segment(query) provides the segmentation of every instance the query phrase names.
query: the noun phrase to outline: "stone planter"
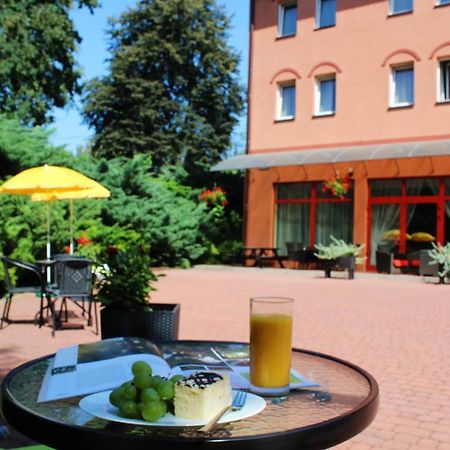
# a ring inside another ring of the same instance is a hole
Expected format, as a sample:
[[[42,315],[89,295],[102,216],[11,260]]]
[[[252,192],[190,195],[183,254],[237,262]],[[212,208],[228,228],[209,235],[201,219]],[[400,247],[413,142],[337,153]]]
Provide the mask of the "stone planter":
[[[101,337],[104,339],[115,337],[141,337],[152,341],[169,340],[174,340],[178,339],[179,326],[180,304],[166,304],[150,303],[153,311],[147,312],[126,311],[113,309],[104,308],[100,311],[101,323]]]

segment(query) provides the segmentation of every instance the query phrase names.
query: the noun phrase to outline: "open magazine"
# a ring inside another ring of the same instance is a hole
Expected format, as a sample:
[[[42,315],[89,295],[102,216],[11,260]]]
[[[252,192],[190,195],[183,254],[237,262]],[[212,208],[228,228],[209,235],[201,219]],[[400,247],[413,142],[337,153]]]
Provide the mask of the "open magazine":
[[[132,377],[131,367],[134,362],[140,360],[146,361],[153,368],[153,374],[169,377],[176,374],[188,375],[198,371],[210,371],[229,375],[232,388],[237,389],[245,389],[249,387],[249,368],[248,351],[242,351],[242,346],[228,346],[225,351],[223,346],[210,346],[201,355],[194,358],[182,351],[164,354],[157,345],[145,339],[123,337],[104,340],[92,343],[76,345],[60,349],[51,362],[44,377],[37,401],[42,402],[83,395],[99,392],[115,388]],[[291,369],[291,388],[304,388],[318,385],[314,382],[305,378],[298,372]]]

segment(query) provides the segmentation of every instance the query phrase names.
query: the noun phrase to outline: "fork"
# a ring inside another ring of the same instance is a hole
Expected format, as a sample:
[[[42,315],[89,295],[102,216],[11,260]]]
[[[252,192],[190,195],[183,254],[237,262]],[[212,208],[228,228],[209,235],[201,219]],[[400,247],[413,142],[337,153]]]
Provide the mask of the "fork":
[[[211,431],[220,419],[230,410],[236,411],[241,409],[245,404],[247,395],[247,391],[238,390],[233,397],[232,404],[228,406],[223,409],[215,416],[201,428],[198,430],[202,432],[207,432]]]

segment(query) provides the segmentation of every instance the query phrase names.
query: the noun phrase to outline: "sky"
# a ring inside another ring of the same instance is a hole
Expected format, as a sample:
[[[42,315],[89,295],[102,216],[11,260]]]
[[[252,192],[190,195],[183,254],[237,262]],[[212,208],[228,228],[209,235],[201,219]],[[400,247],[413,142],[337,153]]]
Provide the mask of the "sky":
[[[109,55],[107,51],[107,38],[106,33],[108,17],[117,17],[127,9],[136,5],[138,0],[101,0],[102,6],[94,10],[92,15],[87,8],[75,9],[71,12],[71,16],[79,33],[83,39],[80,45],[76,56],[83,73],[82,82],[95,77],[105,75],[107,71],[107,59]],[[54,130],[49,142],[56,145],[64,145],[68,150],[75,152],[78,147],[86,144],[93,133],[82,121],[79,98],[75,104],[62,109],[55,109],[55,121],[48,127]],[[249,18],[249,0],[217,0],[224,6],[227,13],[231,18],[231,28],[229,32],[229,44],[241,55],[240,69],[241,84],[246,88],[248,69],[248,40]],[[245,136],[245,120],[243,116],[235,132],[239,136]],[[238,146],[244,146],[244,139],[238,138]]]

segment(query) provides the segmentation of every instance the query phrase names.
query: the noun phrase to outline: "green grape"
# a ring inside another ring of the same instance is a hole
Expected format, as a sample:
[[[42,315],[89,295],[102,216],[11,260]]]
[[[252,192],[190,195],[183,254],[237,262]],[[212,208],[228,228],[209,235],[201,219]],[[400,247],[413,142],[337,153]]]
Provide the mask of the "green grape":
[[[120,402],[123,400],[123,392],[121,388],[116,388],[111,392],[109,396],[109,400],[112,405],[116,407],[119,407]]]
[[[175,384],[176,383],[184,378],[184,376],[180,374],[178,374],[173,376],[172,376],[169,381],[170,381]]]
[[[139,418],[140,416],[136,402],[135,402],[131,400],[124,400],[120,403],[119,408],[119,415],[120,415],[127,418]]]
[[[166,400],[172,399],[174,396],[175,391],[173,383],[169,381],[163,380],[158,384],[156,389],[161,399]]]
[[[157,389],[157,386],[163,381],[164,381],[162,377],[158,375],[155,375],[151,377],[151,383],[150,387]]]
[[[159,404],[161,417],[165,416],[166,412],[167,414],[168,407],[166,402],[162,400],[159,400]]]
[[[123,387],[123,393],[122,395],[124,399],[129,400],[136,400],[137,396],[137,389],[135,385],[130,384]]]
[[[146,388],[141,391],[141,400],[143,403],[151,401],[159,400],[160,398],[157,391],[153,388]]]
[[[162,414],[163,410],[161,404],[161,400],[156,400],[158,401],[152,401],[144,403],[143,404],[141,414],[145,421],[154,422],[161,418],[164,415]]]
[[[150,366],[144,361],[137,361],[133,363],[132,368],[132,372],[134,376],[141,372],[145,373],[150,376],[151,374],[152,376],[152,370]]]
[[[143,371],[139,372],[135,375],[133,380],[136,387],[140,389],[150,388],[151,384],[151,376]]]

